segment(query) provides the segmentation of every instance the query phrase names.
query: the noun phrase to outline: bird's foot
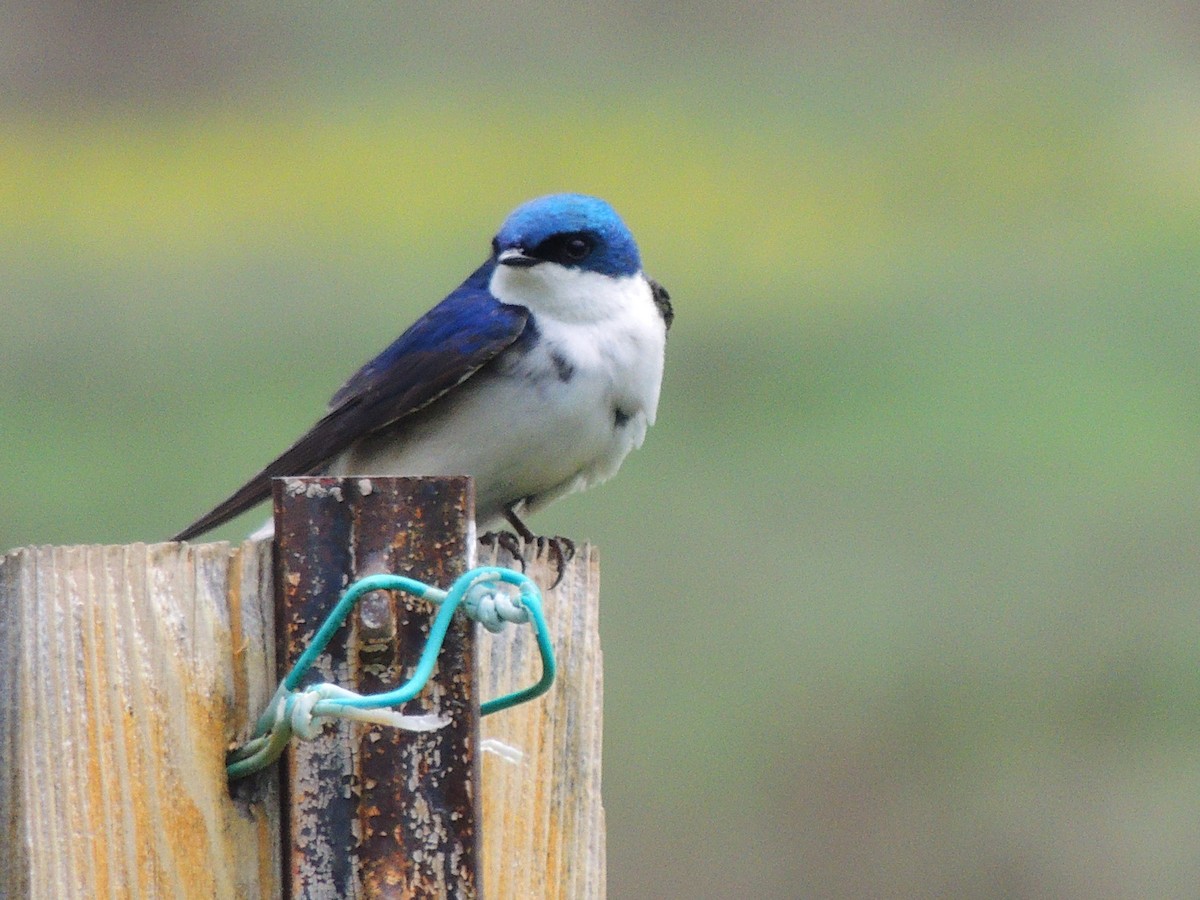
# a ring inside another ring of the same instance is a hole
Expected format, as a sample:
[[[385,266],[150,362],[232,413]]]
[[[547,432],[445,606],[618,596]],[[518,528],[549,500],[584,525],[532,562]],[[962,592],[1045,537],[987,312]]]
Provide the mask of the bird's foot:
[[[534,535],[524,536],[508,531],[486,532],[478,539],[484,546],[501,548],[516,560],[524,573],[528,561],[545,556],[555,562],[556,576],[549,589],[553,590],[562,580],[567,565],[574,556],[576,551],[575,542],[569,538],[558,536],[551,537]]]
[[[520,564],[523,573],[527,564],[524,556],[524,543],[520,536],[510,531],[490,531],[478,536],[479,543],[490,548],[497,547],[505,551],[516,561]]]
[[[537,536],[535,542],[535,557],[546,555],[554,561],[557,572],[555,580],[550,586],[551,591],[562,581],[567,564],[574,558],[576,550],[574,541],[569,538],[561,536]]]

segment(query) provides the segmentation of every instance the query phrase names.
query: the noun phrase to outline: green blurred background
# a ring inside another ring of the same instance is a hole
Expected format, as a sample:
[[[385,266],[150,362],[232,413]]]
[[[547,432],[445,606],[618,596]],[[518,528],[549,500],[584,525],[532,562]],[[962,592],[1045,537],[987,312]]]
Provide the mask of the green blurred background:
[[[572,8],[534,4],[97,4],[51,1],[7,6],[0,29],[0,465],[0,544],[158,541],[193,519],[309,425],[340,381],[473,269],[509,208],[541,192],[578,189],[611,199],[639,237],[648,270],[670,287],[677,310],[658,425],[612,484],[562,502],[533,521],[539,531],[593,539],[603,550],[609,892],[613,897],[1194,897],[1200,894],[1200,619],[1198,615],[1200,162],[1200,11],[1186,3],[846,4],[766,5],[601,3]]]

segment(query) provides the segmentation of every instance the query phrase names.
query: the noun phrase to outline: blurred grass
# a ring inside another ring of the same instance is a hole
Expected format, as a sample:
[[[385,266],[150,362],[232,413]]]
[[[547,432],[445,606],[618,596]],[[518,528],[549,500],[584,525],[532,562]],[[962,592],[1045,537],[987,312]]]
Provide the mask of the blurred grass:
[[[1195,104],[1119,68],[1062,63],[963,64],[906,74],[904,91],[847,79],[807,98],[793,87],[771,94],[665,82],[634,95],[600,94],[583,109],[550,92],[525,91],[518,106],[462,102],[461,91],[189,110],[170,115],[8,116],[0,123],[1,466],[11,474],[0,518],[0,543],[156,540],[187,522],[309,424],[341,379],[472,269],[506,210],[529,195],[567,187],[608,196],[637,232],[648,265],[677,299],[660,423],[612,486],[563,502],[537,520],[539,530],[596,538],[604,551],[607,688],[606,791],[616,895],[818,896],[833,883],[848,897],[861,868],[887,883],[969,896],[1041,895],[1021,879],[1083,897],[1099,882],[1132,885],[1156,872],[1184,884],[1196,865],[1182,849],[1197,835],[1195,610],[1200,366],[1196,361],[1200,119]],[[645,876],[665,846],[673,884],[647,894]],[[1150,834],[1158,811],[1175,827],[1165,848]]]

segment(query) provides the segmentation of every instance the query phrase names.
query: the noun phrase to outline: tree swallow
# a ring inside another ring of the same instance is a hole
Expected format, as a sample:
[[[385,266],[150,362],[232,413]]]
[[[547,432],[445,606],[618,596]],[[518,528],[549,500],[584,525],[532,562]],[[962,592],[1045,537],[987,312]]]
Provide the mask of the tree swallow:
[[[218,506],[176,535],[175,540],[193,539],[269,497],[271,477],[309,474],[418,476],[471,475],[475,482],[477,523],[490,525],[504,518],[527,545],[542,544],[520,519],[560,497],[609,479],[655,421],[663,369],[666,334],[674,316],[667,291],[644,274],[637,244],[626,226],[607,201],[577,194],[554,194],[529,201],[511,212],[492,241],[490,257],[464,282],[346,382],[332,397],[326,414],[304,435]],[[551,541],[562,574],[564,547]]]

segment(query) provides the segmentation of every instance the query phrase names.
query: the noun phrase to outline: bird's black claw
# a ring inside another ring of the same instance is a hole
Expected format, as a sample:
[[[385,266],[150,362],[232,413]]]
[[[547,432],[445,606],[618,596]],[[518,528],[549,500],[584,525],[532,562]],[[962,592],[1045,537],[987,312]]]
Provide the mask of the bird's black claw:
[[[575,542],[563,536],[533,536],[531,541],[511,532],[487,532],[479,537],[480,543],[488,547],[497,546],[506,551],[516,561],[520,563],[522,573],[526,570],[528,560],[546,555],[555,563],[556,577],[548,589],[553,590],[563,579],[567,565],[576,554]]]
[[[574,556],[576,551],[575,544],[571,539],[560,536],[547,537],[539,536],[536,540],[536,555],[548,554],[554,560],[557,571],[556,578],[550,587],[551,591],[561,582],[567,565]]]
[[[518,535],[507,531],[500,531],[496,532],[487,532],[479,537],[479,543],[489,547],[498,547],[506,551],[515,561],[519,562],[522,573],[526,570],[526,562],[524,554],[524,542]]]
[[[563,581],[563,576],[566,571],[566,564],[570,563],[575,557],[575,541],[557,534],[550,539],[540,535],[534,541],[534,556],[539,557],[544,554],[554,560],[554,568],[559,571],[549,589],[557,588],[559,583]]]

